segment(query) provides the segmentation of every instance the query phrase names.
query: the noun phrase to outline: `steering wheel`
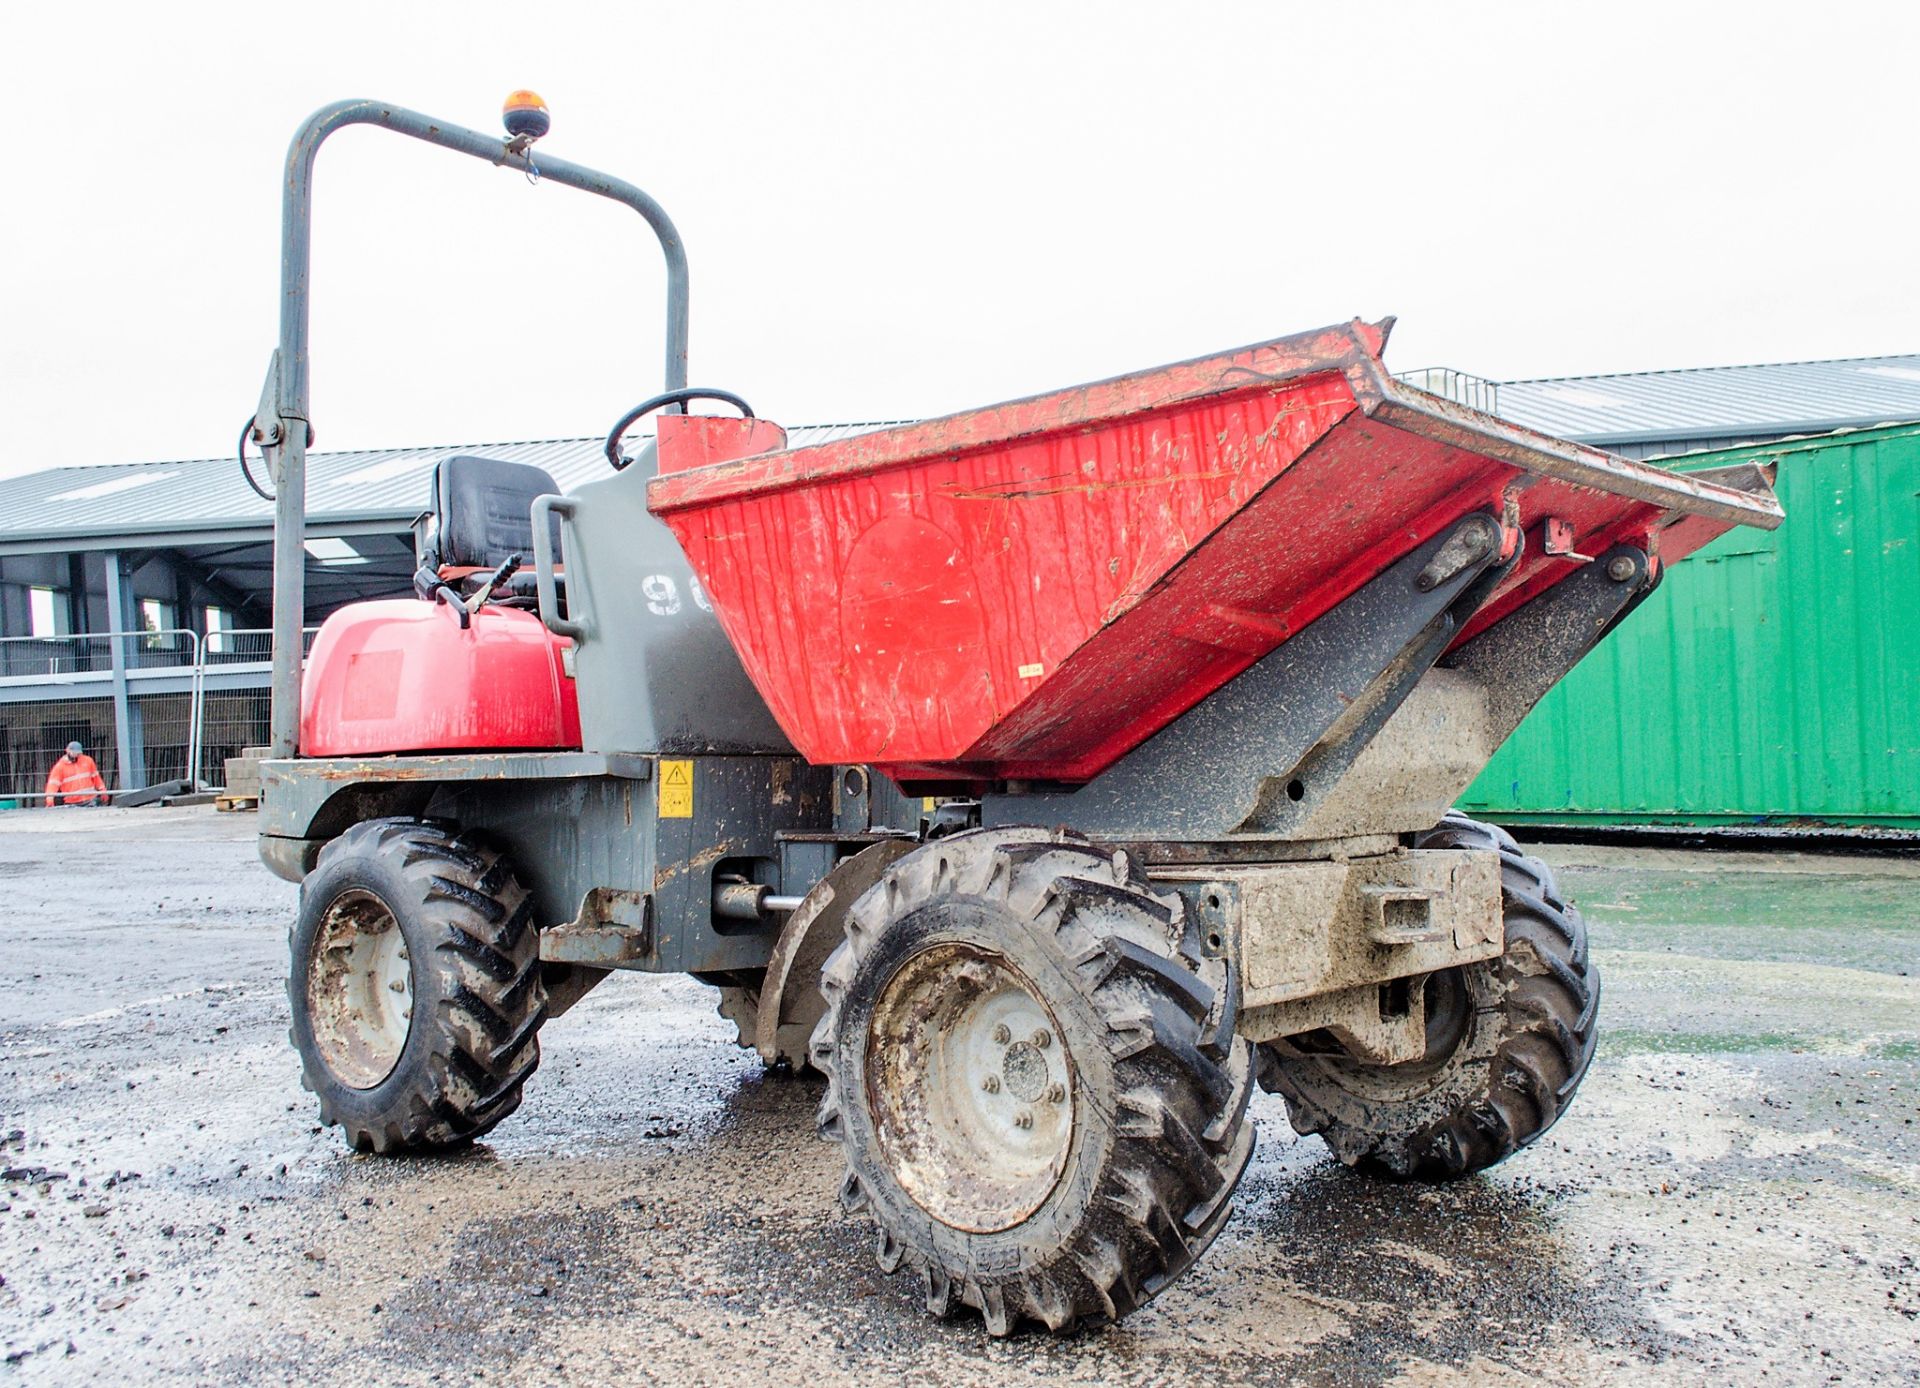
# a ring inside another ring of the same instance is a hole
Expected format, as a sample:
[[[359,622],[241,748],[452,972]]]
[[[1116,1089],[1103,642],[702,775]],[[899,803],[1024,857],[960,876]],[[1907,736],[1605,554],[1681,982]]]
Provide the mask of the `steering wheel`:
[[[604,452],[614,471],[624,470],[633,460],[620,455],[620,445],[623,435],[640,418],[658,409],[698,399],[713,399],[732,405],[748,420],[756,417],[751,407],[739,396],[723,390],[698,388],[684,388],[656,395],[642,402],[622,416],[607,436]]]

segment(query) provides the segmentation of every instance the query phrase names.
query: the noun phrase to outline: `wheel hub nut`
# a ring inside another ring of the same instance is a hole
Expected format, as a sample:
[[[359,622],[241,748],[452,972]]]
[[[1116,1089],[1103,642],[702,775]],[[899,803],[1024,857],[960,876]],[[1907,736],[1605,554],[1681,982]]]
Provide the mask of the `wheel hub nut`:
[[[1043,1027],[1034,1032],[1031,1039],[1032,1043],[1036,1048],[1045,1049],[1050,1045],[1052,1039],[1050,1033]]]
[[[1046,1093],[1047,1100],[1052,1103],[1059,1104],[1065,1101],[1066,1093],[1063,1085],[1056,1082],[1049,1086]]]
[[[1021,1129],[1030,1129],[1033,1124],[1033,1118],[1031,1112],[1022,1109],[1015,1117],[1015,1125]]]
[[[1003,1022],[994,1026],[992,1033],[992,1037],[995,1043],[1006,1046],[1011,1040],[1011,1031]]]
[[[998,1076],[990,1074],[984,1077],[982,1081],[982,1087],[985,1092],[996,1093],[1001,1090],[1001,1082]]]

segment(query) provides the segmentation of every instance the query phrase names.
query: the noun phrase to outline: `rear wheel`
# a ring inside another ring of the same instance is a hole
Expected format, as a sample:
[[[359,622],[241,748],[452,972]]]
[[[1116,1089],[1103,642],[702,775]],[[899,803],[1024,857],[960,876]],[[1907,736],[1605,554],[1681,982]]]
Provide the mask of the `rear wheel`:
[[[1365,1063],[1335,1049],[1307,1050],[1304,1039],[1262,1047],[1261,1084],[1284,1095],[1293,1125],[1302,1134],[1319,1134],[1342,1162],[1380,1175],[1445,1180],[1483,1170],[1536,1140],[1563,1114],[1595,1055],[1600,984],[1581,915],[1561,897],[1550,867],[1523,852],[1506,832],[1451,812],[1440,825],[1417,838],[1416,848],[1493,850],[1501,856],[1505,952],[1501,958],[1432,975],[1424,982],[1428,1054],[1419,1061],[1391,1066]]]
[[[409,819],[383,819],[358,824],[328,845],[302,887],[299,916],[290,940],[292,1037],[303,1066],[303,1083],[318,1096],[322,1121],[340,1125],[356,1149],[385,1153],[455,1147],[485,1133],[518,1107],[523,1085],[539,1062],[538,1031],[547,1010],[528,896],[499,852],[444,825]]]
[[[1117,1319],[1151,1298],[1194,1262],[1223,1226],[1255,1135],[1245,1113],[1253,1079],[1250,1048],[1235,1035],[1238,990],[1226,960],[1204,956],[1176,896],[1158,895],[1126,855],[1032,831],[977,831],[928,844],[897,862],[850,910],[845,941],[828,960],[821,984],[828,1006],[812,1042],[813,1063],[830,1077],[819,1118],[822,1134],[841,1143],[848,1162],[842,1203],[875,1219],[881,1268],[912,1271],[934,1315],[971,1305],[998,1336],[1029,1318],[1061,1332],[1085,1318]]]

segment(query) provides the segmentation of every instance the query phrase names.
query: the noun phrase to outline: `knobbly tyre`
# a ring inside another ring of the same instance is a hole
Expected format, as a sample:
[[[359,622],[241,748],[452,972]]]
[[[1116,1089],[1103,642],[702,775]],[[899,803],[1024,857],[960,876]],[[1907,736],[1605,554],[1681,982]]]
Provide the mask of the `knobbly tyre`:
[[[976,1308],[991,1334],[1122,1318],[1186,1270],[1219,1232],[1255,1139],[1248,1098],[1258,1082],[1343,1162],[1389,1178],[1448,1179],[1484,1169],[1537,1139],[1565,1110],[1594,1055],[1600,987],[1582,922],[1543,863],[1448,807],[1530,708],[1687,553],[1733,526],[1781,523],[1767,475],[1750,467],[1681,476],[1538,435],[1397,383],[1380,364],[1389,324],[1352,323],[941,419],[809,443],[760,418],[731,392],[687,388],[687,261],[667,214],[635,186],[541,154],[539,178],[633,208],[658,237],[668,272],[665,391],[623,415],[607,441],[608,475],[564,496],[538,468],[463,456],[439,463],[414,598],[358,603],[327,619],[300,678],[308,237],[313,156],[331,130],[367,123],[529,173],[546,111],[519,93],[504,140],[368,101],[325,107],[296,136],[287,167],[281,341],[250,431],[277,482],[273,747],[263,775],[261,857],[302,889],[288,986],[305,1081],[354,1147],[384,1153],[450,1148],[482,1136],[516,1109],[539,1060],[539,1029],[618,969],[689,973],[720,988],[721,1009],[764,1060],[825,1075],[818,1126],[846,1155],[841,1202],[874,1221],[881,1267],[909,1272],[931,1313]],[[623,435],[656,411],[655,438],[629,455]]]

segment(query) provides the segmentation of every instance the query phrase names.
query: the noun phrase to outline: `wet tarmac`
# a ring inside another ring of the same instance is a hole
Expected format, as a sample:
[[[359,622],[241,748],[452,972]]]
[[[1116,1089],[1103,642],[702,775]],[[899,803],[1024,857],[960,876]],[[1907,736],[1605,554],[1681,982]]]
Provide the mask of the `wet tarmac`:
[[[976,1320],[928,1321],[909,1287],[873,1267],[870,1229],[836,1212],[836,1153],[812,1135],[813,1083],[769,1075],[733,1045],[708,990],[685,979],[616,978],[545,1030],[545,1059],[522,1108],[481,1146],[451,1159],[357,1157],[317,1126],[286,1041],[283,943],[295,892],[254,865],[251,817],[198,810],[125,810],[0,816],[0,1161],[0,1376],[28,1382],[621,1382],[1398,1384],[1920,1382],[1920,863],[1884,858],[1548,847],[1591,921],[1607,988],[1600,1055],[1572,1112],[1537,1146],[1483,1177],[1439,1188],[1379,1185],[1331,1165],[1318,1141],[1295,1139],[1277,1098],[1256,1098],[1260,1144],[1229,1227],[1196,1271],[1119,1329],[991,1342]]]

